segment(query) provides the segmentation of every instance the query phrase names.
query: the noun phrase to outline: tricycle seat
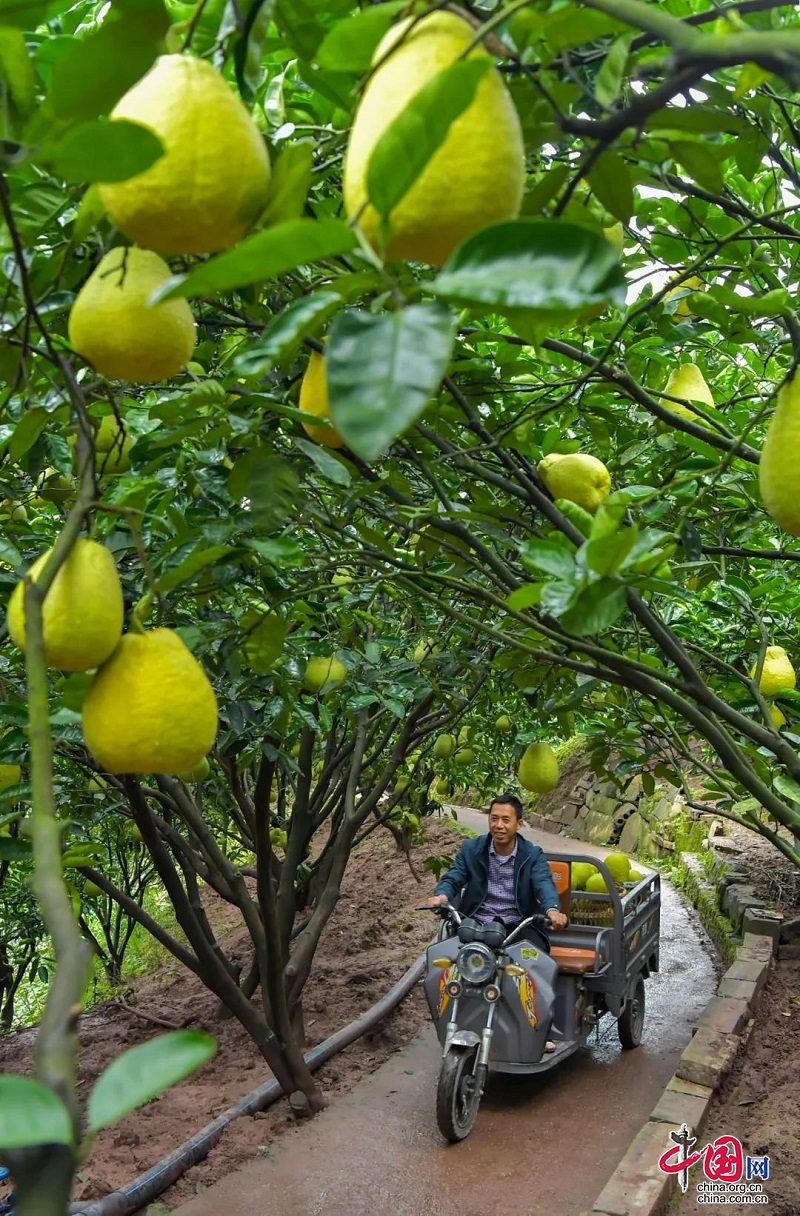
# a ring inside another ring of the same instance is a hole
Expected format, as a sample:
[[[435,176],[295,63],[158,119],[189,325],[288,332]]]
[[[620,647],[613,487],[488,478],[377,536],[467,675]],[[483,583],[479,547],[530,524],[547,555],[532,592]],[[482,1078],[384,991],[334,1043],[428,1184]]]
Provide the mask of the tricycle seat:
[[[550,957],[556,962],[560,973],[581,975],[594,970],[596,959],[595,950],[551,945]]]

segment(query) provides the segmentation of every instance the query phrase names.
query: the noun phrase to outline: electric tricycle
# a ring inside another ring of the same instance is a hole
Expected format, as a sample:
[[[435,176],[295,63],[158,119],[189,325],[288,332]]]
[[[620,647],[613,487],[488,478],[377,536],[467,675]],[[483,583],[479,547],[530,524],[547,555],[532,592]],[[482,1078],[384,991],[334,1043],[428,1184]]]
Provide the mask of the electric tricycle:
[[[640,1045],[645,1015],[645,980],[659,968],[660,875],[652,872],[635,883],[617,884],[600,858],[556,853],[547,856],[562,909],[570,919],[566,929],[549,932],[550,950],[540,934],[547,928],[546,916],[531,916],[509,933],[499,921],[484,923],[462,915],[451,902],[432,909],[443,919],[438,935],[426,952],[425,994],[443,1051],[437,1094],[437,1123],[442,1134],[450,1143],[465,1139],[473,1127],[489,1071],[527,1075],[545,1073],[579,1050],[605,1017],[615,1018],[621,1046],[627,1050]],[[604,876],[607,892],[572,891],[571,866],[578,862],[589,862]]]

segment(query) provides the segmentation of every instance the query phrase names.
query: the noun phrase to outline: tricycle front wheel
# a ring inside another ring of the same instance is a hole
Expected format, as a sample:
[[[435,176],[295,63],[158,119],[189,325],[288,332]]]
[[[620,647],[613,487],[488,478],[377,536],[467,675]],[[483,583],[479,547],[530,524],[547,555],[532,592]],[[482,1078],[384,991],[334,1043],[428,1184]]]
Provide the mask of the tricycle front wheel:
[[[641,1042],[643,1031],[645,1012],[645,990],[643,977],[639,974],[632,992],[617,1022],[619,1039],[623,1049],[631,1049],[638,1046]]]
[[[475,1069],[478,1046],[467,1047],[453,1046],[443,1060],[438,1083],[436,1108],[437,1124],[442,1135],[453,1144],[466,1138],[472,1129],[476,1117],[481,1095]]]

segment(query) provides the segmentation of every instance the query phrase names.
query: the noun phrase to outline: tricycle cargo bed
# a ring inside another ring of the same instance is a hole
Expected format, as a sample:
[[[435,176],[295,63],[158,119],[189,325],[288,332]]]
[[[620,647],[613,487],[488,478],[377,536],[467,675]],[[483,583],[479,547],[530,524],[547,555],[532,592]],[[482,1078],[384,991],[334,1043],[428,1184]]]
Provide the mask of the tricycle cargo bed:
[[[569,918],[568,928],[550,933],[553,957],[562,972],[584,975],[588,987],[621,998],[629,989],[632,978],[640,974],[646,977],[659,969],[660,875],[651,872],[635,883],[616,884],[601,858],[583,855],[546,853],[560,901],[561,909]],[[600,893],[572,890],[571,867],[577,862],[587,862],[595,866],[605,879],[608,891]]]

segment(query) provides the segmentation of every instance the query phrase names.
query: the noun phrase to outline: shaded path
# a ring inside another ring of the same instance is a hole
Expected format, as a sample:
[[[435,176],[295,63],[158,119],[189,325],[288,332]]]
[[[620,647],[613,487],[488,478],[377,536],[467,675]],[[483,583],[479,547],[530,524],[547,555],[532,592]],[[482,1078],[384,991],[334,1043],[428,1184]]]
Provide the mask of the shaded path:
[[[647,982],[648,1008],[642,1045],[632,1052],[621,1052],[613,1020],[601,1027],[599,1041],[538,1080],[504,1077],[491,1078],[472,1136],[458,1147],[444,1144],[437,1130],[434,1109],[439,1054],[431,1028],[312,1122],[290,1130],[272,1145],[267,1156],[237,1171],[175,1211],[175,1216],[213,1216],[230,1211],[240,1216],[396,1216],[480,1216],[493,1211],[504,1216],[574,1216],[590,1206],[660,1096],[691,1033],[691,1024],[716,989],[713,962],[699,940],[697,918],[670,887],[662,886],[661,972]],[[527,828],[525,834],[551,851],[603,853],[608,851]],[[458,818],[482,831],[486,816],[464,810]]]

